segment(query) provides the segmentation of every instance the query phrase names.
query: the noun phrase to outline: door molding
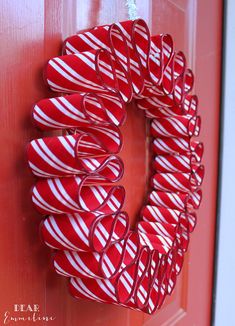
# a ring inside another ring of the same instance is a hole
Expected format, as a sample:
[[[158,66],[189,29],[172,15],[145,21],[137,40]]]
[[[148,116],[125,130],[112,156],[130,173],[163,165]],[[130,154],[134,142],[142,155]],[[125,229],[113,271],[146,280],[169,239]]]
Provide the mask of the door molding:
[[[234,80],[235,72],[234,60],[235,54],[235,45],[234,41],[235,25],[235,4],[234,0],[227,0],[225,8],[224,21],[224,41],[223,56],[224,60],[223,65],[222,107],[221,126],[221,154],[220,158],[221,162],[220,179],[220,187],[218,199],[219,203],[218,208],[217,239],[217,252],[216,275],[215,286],[216,284],[215,297],[214,326],[235,325],[234,304],[234,295],[235,291],[234,276],[235,265],[234,246],[234,231],[235,227],[234,200],[235,170],[234,166],[235,158],[235,148],[234,144],[235,136],[235,110],[234,106],[235,100],[235,84]]]

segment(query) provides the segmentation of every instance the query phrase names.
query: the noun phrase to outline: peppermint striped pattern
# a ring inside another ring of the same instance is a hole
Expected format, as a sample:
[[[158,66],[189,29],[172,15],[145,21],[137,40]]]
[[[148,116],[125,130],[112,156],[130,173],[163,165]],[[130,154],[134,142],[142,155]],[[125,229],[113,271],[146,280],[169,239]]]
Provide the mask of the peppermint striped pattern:
[[[95,124],[109,124],[120,125],[124,122],[126,115],[124,103],[120,97],[111,93],[107,95],[103,94],[98,95],[94,94],[76,94],[40,100],[33,108],[32,117],[35,124],[38,127],[42,130],[52,130],[73,128]]]
[[[146,22],[141,19],[136,19],[93,28],[67,38],[63,46],[63,55],[49,60],[46,66],[44,74],[47,83],[52,90],[67,95],[41,100],[33,108],[32,116],[35,125],[43,131],[61,130],[64,134],[32,140],[27,147],[28,164],[32,172],[38,179],[32,190],[32,200],[35,207],[45,217],[41,225],[41,233],[45,244],[54,250],[53,261],[54,268],[57,273],[69,279],[69,291],[75,298],[82,298],[104,303],[110,303],[152,314],[162,306],[166,297],[172,293],[183,264],[184,256],[189,244],[190,234],[194,229],[197,221],[195,209],[199,208],[202,196],[201,187],[204,175],[204,168],[201,163],[203,152],[203,144],[191,138],[199,135],[201,122],[198,114],[198,97],[190,94],[194,81],[193,73],[186,65],[184,53],[174,51],[173,41],[170,35],[166,34],[151,36]],[[138,108],[144,111],[146,118],[150,119],[150,134],[152,145],[154,174],[152,176],[146,205],[141,209],[140,220],[136,223],[134,230],[130,230],[128,214],[122,210],[125,197],[125,190],[123,186],[114,183],[120,180],[124,171],[124,164],[117,154],[122,150],[123,139],[119,128],[124,122],[126,117],[125,104],[135,99]]]
[[[95,139],[90,137],[89,134],[81,133],[79,134],[66,136],[52,137],[34,140],[29,144],[27,149],[28,163],[34,175],[43,178],[70,176],[82,174],[90,177],[90,179],[95,179],[104,180],[112,182],[118,181],[122,177],[123,171],[123,163],[119,157],[115,155],[103,156],[94,156],[92,155],[107,154],[105,147],[97,141],[94,142]],[[83,157],[84,153],[87,153],[86,157]],[[78,154],[83,153],[83,156]],[[91,156],[89,158],[89,152]]]
[[[101,252],[103,251],[114,243],[121,240],[126,237],[129,229],[129,224],[128,215],[124,212],[119,212],[115,214],[109,215],[100,214],[96,212],[79,212],[79,213],[55,215],[51,215],[46,218],[42,224],[41,233],[45,243],[52,248],[62,250],[85,251],[92,251]]]

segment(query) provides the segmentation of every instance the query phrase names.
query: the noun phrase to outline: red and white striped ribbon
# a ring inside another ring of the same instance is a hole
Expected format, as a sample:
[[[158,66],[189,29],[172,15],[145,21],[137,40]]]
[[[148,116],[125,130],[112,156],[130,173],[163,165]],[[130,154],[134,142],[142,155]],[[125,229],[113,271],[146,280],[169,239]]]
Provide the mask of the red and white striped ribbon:
[[[155,157],[153,165],[154,169],[158,172],[191,172],[191,171],[195,165],[193,162],[193,158],[192,154],[188,155],[159,155]]]
[[[104,214],[110,214],[118,212],[123,206],[125,195],[125,190],[122,186],[98,185],[86,185],[86,178],[77,177],[72,177],[56,178],[37,181],[36,185],[32,188],[32,200],[37,210],[42,214],[55,214],[72,213],[82,211],[90,212],[97,211]]]
[[[45,74],[48,85],[55,91],[75,92],[80,91],[88,92],[105,93],[109,89],[113,91],[118,90],[125,102],[129,102],[133,95],[130,86],[131,82],[135,97],[163,95],[166,102],[173,103],[182,103],[186,95],[192,87],[193,83],[193,76],[191,70],[186,69],[184,53],[180,52],[173,53],[173,43],[171,37],[166,34],[159,35],[151,38],[148,26],[142,19],[137,19],[133,21],[127,21],[109,25],[101,26],[82,32],[67,38],[64,44],[64,52],[68,55],[61,57],[55,58],[49,61]],[[85,66],[87,70],[91,69],[90,73],[99,77],[101,84],[95,79],[90,79],[90,87],[86,76],[90,76],[89,72],[84,74]],[[171,92],[173,97],[170,96]]]
[[[130,81],[124,76],[120,79],[111,56],[107,50],[103,49],[87,51],[81,53],[62,56],[53,58],[54,59],[49,60],[44,72],[45,80],[51,89],[58,92],[65,92],[69,93],[76,92],[93,92],[99,94],[106,94],[111,91],[114,93],[119,92],[125,102],[131,101],[132,95],[132,90]]]
[[[190,69],[186,69],[186,62],[184,54],[181,51],[173,53],[170,59],[164,70],[162,75],[161,84],[157,86],[153,86],[147,89],[147,91],[143,94],[148,97],[156,97],[160,96],[162,103],[166,106],[172,106],[175,104],[182,104],[187,93],[192,89],[194,77]]]
[[[113,245],[109,246],[106,250],[101,253],[93,252],[84,252],[70,251],[58,252],[54,259],[54,265],[59,272],[64,271],[65,276],[86,277],[97,277],[112,278],[119,273],[120,274],[122,269],[130,265],[138,258],[138,254],[140,249],[140,242],[137,234],[130,233],[125,239],[120,241],[116,241]]]
[[[176,116],[178,117],[157,118],[152,121],[150,130],[153,137],[188,137],[197,136],[199,135],[201,122],[200,117],[197,117],[189,118],[186,116]]]
[[[118,94],[111,93],[107,95],[103,94],[98,95],[90,93],[80,94],[76,94],[40,100],[33,108],[32,116],[35,124],[38,127],[42,130],[65,129],[96,124],[107,124],[122,125],[126,117],[126,113],[123,102]]]
[[[52,90],[67,95],[41,100],[33,107],[33,123],[42,130],[66,130],[65,134],[59,136],[47,137],[31,141],[27,148],[28,163],[33,174],[39,178],[32,190],[32,200],[36,209],[43,215],[47,215],[41,225],[41,234],[45,244],[55,250],[53,261],[56,272],[70,279],[69,290],[74,297],[115,304],[151,314],[161,307],[167,295],[172,293],[183,264],[184,254],[187,250],[191,233],[195,227],[197,219],[194,209],[199,207],[202,195],[200,187],[204,177],[204,167],[200,164],[203,153],[203,144],[191,138],[199,135],[201,122],[198,112],[198,96],[190,94],[194,81],[193,72],[187,67],[184,53],[174,51],[172,37],[167,34],[151,36],[146,22],[140,19],[96,27],[66,38],[63,48],[64,55],[49,60],[44,72],[45,81]],[[128,213],[121,211],[125,197],[125,189],[120,184],[111,184],[121,179],[124,169],[123,162],[116,154],[121,151],[123,140],[119,126],[123,124],[126,116],[125,103],[129,102],[135,97],[137,106],[144,111],[147,118],[151,119],[150,134],[153,138],[152,146],[154,174],[151,179],[147,203],[140,212],[140,219],[133,230],[129,230]]]
[[[199,208],[200,203],[202,194],[200,189],[192,193],[176,193],[172,192],[152,191],[150,194],[148,199],[150,204],[162,207],[184,211],[188,209],[188,208],[192,208],[196,209]]]
[[[159,34],[161,35],[156,35],[151,37],[151,45],[149,59],[149,73],[152,80],[155,85],[159,85],[162,79],[163,74],[172,56],[173,50],[173,41],[170,35],[168,34]]]
[[[177,191],[189,193],[188,192],[196,190],[201,184],[203,180],[204,174],[204,170],[202,166],[202,169],[198,168],[199,171],[196,170],[195,172],[187,173],[175,172],[177,173],[156,173],[152,178],[152,184],[154,189],[162,191],[172,191],[179,192]]]
[[[55,215],[48,216],[43,222],[41,228],[41,232],[44,242],[51,248],[62,250],[85,251],[89,251],[102,252],[112,244],[125,238],[129,229],[129,222],[128,215],[124,212],[120,212],[110,215],[105,215],[94,212],[79,212],[79,213]]]
[[[99,144],[89,141],[89,135],[84,133],[85,134],[80,134],[64,136],[52,137],[34,140],[28,145],[27,153],[29,166],[35,176],[46,178],[64,176],[71,176],[77,174],[87,174],[91,177],[114,182],[120,179],[123,173],[123,162],[117,155],[101,156],[94,156],[89,157],[89,152],[93,151],[93,156],[97,152],[96,154],[101,154],[101,150],[105,155],[105,148]]]
[[[162,206],[157,206],[147,205],[143,207],[143,208],[140,215],[142,220],[150,222],[167,223],[175,225],[180,225],[191,232],[194,230],[196,223],[196,214],[192,212],[187,212],[187,213],[173,209],[166,208]]]
[[[173,155],[184,154],[184,155],[189,153],[193,155],[195,161],[200,162],[202,158],[204,147],[203,148],[203,143],[197,141],[193,141],[188,138],[155,138],[153,142],[153,152],[158,155],[172,154]]]

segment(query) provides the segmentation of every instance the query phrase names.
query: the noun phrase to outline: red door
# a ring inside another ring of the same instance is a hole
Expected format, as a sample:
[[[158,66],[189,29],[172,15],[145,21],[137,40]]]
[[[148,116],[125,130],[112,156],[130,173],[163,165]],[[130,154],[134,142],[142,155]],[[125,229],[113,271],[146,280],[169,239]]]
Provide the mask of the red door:
[[[91,302],[74,300],[67,292],[65,279],[56,275],[50,265],[50,252],[40,241],[38,234],[40,217],[32,208],[29,192],[34,181],[26,166],[25,157],[25,146],[28,141],[42,135],[32,127],[30,119],[31,105],[42,97],[47,97],[51,95],[43,84],[42,75],[42,68],[48,58],[60,53],[62,39],[78,30],[105,23],[127,19],[127,9],[124,0],[116,1],[37,0],[1,1],[1,19],[0,23],[1,39],[1,120],[1,195],[0,199],[1,217],[0,221],[1,265],[1,297],[0,314],[3,322],[6,312],[15,317],[28,316],[28,312],[14,312],[14,304],[38,304],[41,316],[52,316],[56,319],[49,323],[57,326],[72,325],[111,325],[116,326],[133,325],[158,326],[162,325],[209,326],[212,297],[214,233],[216,209],[220,87],[221,36],[222,14],[222,0],[167,0],[137,1],[140,15],[148,21],[153,33],[171,33],[175,42],[175,48],[185,52],[189,65],[195,73],[195,93],[199,96],[200,104],[199,113],[202,117],[203,125],[200,137],[205,146],[204,162],[206,169],[206,174],[203,189],[204,198],[198,216],[198,225],[192,237],[184,267],[173,295],[166,302],[163,308],[153,316],[149,316],[118,307]],[[146,131],[145,121],[141,110],[137,113],[133,105],[129,105],[127,122],[123,129],[125,144],[122,154],[126,168],[124,177],[121,183],[126,187],[127,193],[126,209],[132,218],[133,222],[143,202],[146,191],[146,177],[148,172],[146,161],[147,144],[145,139]]]

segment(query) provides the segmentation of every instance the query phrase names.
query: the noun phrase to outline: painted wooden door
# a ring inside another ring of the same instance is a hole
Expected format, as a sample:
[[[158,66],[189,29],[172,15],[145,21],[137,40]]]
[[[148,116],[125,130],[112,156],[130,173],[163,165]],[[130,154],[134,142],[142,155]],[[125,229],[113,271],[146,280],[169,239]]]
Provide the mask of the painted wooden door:
[[[16,311],[15,304],[38,304],[40,316],[54,317],[55,321],[35,323],[46,325],[51,324],[58,326],[84,326],[101,325],[123,326],[127,325],[140,326],[180,325],[185,326],[209,326],[212,296],[213,259],[214,251],[214,232],[216,208],[217,173],[219,124],[221,37],[222,11],[222,0],[136,0],[140,16],[147,20],[151,27],[153,33],[171,33],[174,39],[176,49],[183,50],[188,58],[188,63],[196,75],[195,90],[200,100],[200,113],[203,119],[203,125],[200,139],[204,140],[205,148],[204,163],[206,167],[206,177],[203,185],[204,199],[198,215],[198,226],[191,238],[190,246],[181,276],[172,297],[167,300],[162,309],[153,316],[149,316],[118,307],[73,299],[68,294],[65,280],[54,273],[50,264],[50,251],[41,243],[38,233],[40,217],[31,206],[29,191],[34,181],[26,166],[25,157],[25,147],[27,142],[42,135],[31,125],[30,116],[32,104],[41,98],[52,95],[44,85],[42,78],[42,69],[47,59],[60,53],[62,39],[74,32],[94,25],[127,19],[127,8],[124,0],[36,0],[3,0],[0,5],[1,59],[1,95],[0,126],[1,136],[0,202],[1,216],[0,220],[1,270],[0,276],[1,292],[0,319],[3,324],[6,313],[11,317],[28,316],[30,311]],[[142,112],[136,112],[134,106],[129,104],[127,124],[122,128],[125,144],[122,155],[125,162],[126,170],[123,181],[127,191],[126,210],[130,213],[133,223],[144,199],[146,188],[147,165],[146,160],[146,126]]]

